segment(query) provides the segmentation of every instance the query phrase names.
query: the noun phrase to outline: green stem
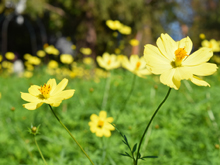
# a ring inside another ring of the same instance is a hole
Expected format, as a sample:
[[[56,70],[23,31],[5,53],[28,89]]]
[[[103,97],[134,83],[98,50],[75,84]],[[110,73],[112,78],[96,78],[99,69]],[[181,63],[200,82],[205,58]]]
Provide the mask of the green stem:
[[[101,107],[103,111],[105,107],[107,102],[109,92],[110,88],[111,74],[111,72],[108,73],[110,74],[106,81],[105,89],[103,99],[102,106]]]
[[[94,164],[90,158],[87,154],[83,149],[81,146],[74,137],[68,129],[61,121],[55,113],[52,108],[50,104],[49,106],[50,108],[56,118],[60,123],[66,130],[72,138],[80,148],[81,150],[89,160],[90,161],[92,165],[94,165]]]
[[[45,165],[47,165],[47,164],[46,160],[45,160],[43,155],[40,149],[36,140],[35,135],[34,136],[34,140],[40,154],[42,159],[43,159]]]
[[[137,165],[138,164],[139,154],[142,142],[146,133],[148,130],[148,129],[150,126],[154,118],[161,107],[167,99],[170,93],[171,89],[170,87],[165,97],[156,110],[150,120],[141,138],[139,144],[137,152],[136,159],[134,163],[134,165]]]
[[[117,113],[115,120],[113,121],[115,122],[115,124],[118,119],[120,115],[123,111],[124,110],[129,99],[132,93],[134,88],[135,82],[137,76],[134,74],[133,75],[135,76],[133,76],[131,88],[129,93],[127,97],[124,101],[122,108],[118,111],[118,115]]]

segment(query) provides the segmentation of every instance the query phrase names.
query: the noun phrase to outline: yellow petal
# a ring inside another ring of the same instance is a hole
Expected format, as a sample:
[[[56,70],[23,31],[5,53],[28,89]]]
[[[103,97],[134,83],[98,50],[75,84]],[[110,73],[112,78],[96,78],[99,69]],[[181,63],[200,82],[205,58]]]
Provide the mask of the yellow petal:
[[[54,89],[55,91],[56,85],[57,87],[56,80],[54,79],[49,79],[47,83],[47,85],[50,85],[51,89],[50,94],[53,93]]]
[[[180,87],[180,81],[178,84],[178,81],[173,79],[175,73],[175,69],[169,69],[171,70],[167,70],[167,71],[162,73],[160,77],[160,79],[161,83],[162,83],[168,86],[177,90],[178,88],[179,85]],[[175,80],[175,85],[174,83]]]
[[[193,79],[192,77],[191,82],[199,86],[209,86],[210,88],[210,85],[205,81],[195,76],[193,76]]]
[[[31,86],[28,90],[28,91],[31,95],[38,96],[40,94],[41,94],[39,90],[40,88],[40,86],[35,85],[31,85]]]
[[[112,123],[114,119],[112,118],[114,117],[109,117],[105,120],[109,123]]]
[[[39,98],[32,95],[28,93],[22,93],[21,91],[21,98],[26,101],[31,102],[33,102],[38,103],[42,101],[42,100],[39,99]]]
[[[108,116],[107,115],[106,111],[100,111],[99,116],[100,118],[104,119]]]
[[[158,47],[159,51],[160,50],[164,57],[168,59],[169,61],[173,61],[175,58],[175,53],[174,55],[175,50],[179,49],[178,48],[177,43],[167,34],[161,34],[161,37],[157,39],[156,43]]]
[[[76,90],[64,90],[66,91],[62,91],[60,92],[56,95],[50,97],[51,101],[52,99],[57,100],[63,100],[68,99],[72,97],[75,91]]]
[[[187,53],[188,56],[191,52],[193,44],[192,43],[191,39],[189,37],[185,37],[187,38],[184,38],[181,40],[177,42],[178,46],[178,48],[184,48],[184,49]]]
[[[200,76],[206,76],[211,75],[216,72],[218,67],[217,66],[216,64],[208,63],[204,63],[196,66],[188,67],[186,68],[193,74]]]
[[[96,114],[92,114],[90,117],[91,122],[92,121],[96,121],[97,122],[99,120],[97,115]]]
[[[111,132],[109,130],[105,130],[104,132],[103,130],[103,135],[106,137],[110,137],[111,136]]]
[[[40,107],[43,103],[42,102],[40,103],[29,103],[23,104],[23,107],[29,110],[34,110]]]
[[[195,52],[187,57],[186,60],[185,59],[182,63],[183,66],[193,66],[201,64],[207,62],[213,55],[212,49],[206,48],[201,48]]]
[[[50,105],[54,107],[58,107],[62,102],[62,101],[58,102],[52,103]]]
[[[50,95],[53,96],[57,94],[63,90],[65,90],[63,89],[67,86],[68,82],[68,79],[64,78],[56,87],[54,90],[50,92]]]

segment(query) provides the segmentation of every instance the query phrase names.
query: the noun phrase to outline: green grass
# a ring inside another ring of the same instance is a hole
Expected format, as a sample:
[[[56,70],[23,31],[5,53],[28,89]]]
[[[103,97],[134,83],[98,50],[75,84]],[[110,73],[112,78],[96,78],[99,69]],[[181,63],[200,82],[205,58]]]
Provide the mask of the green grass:
[[[205,77],[205,80],[210,83],[211,87],[198,87],[187,81],[182,81],[182,85],[178,91],[172,89],[169,97],[158,113],[147,134],[142,145],[141,152],[142,156],[158,156],[158,158],[152,159],[147,159],[139,161],[140,165],[215,165],[220,164],[220,150],[214,146],[219,144],[220,132],[219,134],[220,115],[219,111],[220,91],[219,84],[220,76],[218,73],[212,76]],[[58,122],[51,112],[48,105],[44,105],[33,111],[29,111],[21,106],[25,103],[20,96],[20,92],[27,92],[31,84],[42,85],[51,77],[43,72],[39,72],[29,79],[12,76],[0,76],[0,91],[2,95],[0,102],[0,165],[16,165],[21,164],[39,165],[44,164],[39,154],[32,135],[28,133],[28,129],[32,125],[36,126],[40,125],[40,133],[36,138],[48,165],[68,165],[77,164],[90,165],[89,161],[67,133]],[[75,89],[76,91],[73,97],[67,100],[64,100],[60,106],[54,109],[62,121],[67,127],[78,141],[96,165],[127,165],[132,163],[130,158],[121,156],[118,154],[128,150],[122,142],[122,138],[117,131],[113,131],[111,138],[100,138],[91,133],[88,124],[90,120],[90,115],[94,113],[98,115],[101,108],[106,79],[101,79],[99,83],[92,80],[70,79],[67,88]],[[138,143],[147,124],[153,113],[168,91],[168,87],[160,83],[158,76],[148,76],[148,79],[136,78],[134,89],[124,111],[120,115],[116,123],[116,127],[124,134],[126,135],[131,146]],[[119,69],[114,71],[112,75],[108,101],[105,109],[110,117],[116,118],[117,113],[123,105],[124,100],[127,96],[132,84],[133,73]],[[208,115],[212,112],[216,120],[212,121]],[[90,88],[94,88],[92,93]],[[10,110],[14,107],[15,111]],[[57,78],[57,82],[61,81]]]

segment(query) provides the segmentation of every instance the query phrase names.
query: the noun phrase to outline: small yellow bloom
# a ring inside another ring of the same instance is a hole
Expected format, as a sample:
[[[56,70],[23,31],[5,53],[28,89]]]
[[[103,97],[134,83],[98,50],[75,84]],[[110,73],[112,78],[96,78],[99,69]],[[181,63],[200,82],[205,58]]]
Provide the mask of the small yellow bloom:
[[[46,53],[42,50],[38,50],[36,54],[37,54],[38,57],[45,57]]]
[[[138,46],[139,45],[139,41],[136,39],[131,39],[129,43],[130,43],[131,46]]]
[[[115,20],[116,21],[111,20],[107,20],[106,23],[106,24],[109,28],[113,30],[117,30],[121,28],[121,26],[124,26],[119,22],[121,21]]]
[[[32,57],[32,55],[27,53],[25,54],[24,55],[24,59],[27,60],[31,57]]]
[[[147,68],[154,74],[160,75],[160,81],[164,84],[174,89],[178,90],[181,84],[181,80],[189,80],[193,83],[199,86],[211,86],[207,82],[196,76],[207,76],[212,74],[216,72],[217,68],[216,64],[206,63],[213,55],[213,51],[209,48],[202,48],[196,51],[190,55],[191,50],[193,45],[191,39],[188,37],[184,38],[176,43],[168,34],[161,34],[156,43],[157,47],[149,44],[145,45],[144,53],[144,57],[146,61]]]
[[[131,34],[132,30],[131,27],[124,25],[122,26],[117,30],[122,34],[127,35]]]
[[[80,48],[80,52],[85,55],[90,55],[92,52],[93,51],[89,48]]]
[[[71,47],[71,49],[75,50],[76,49],[76,45],[73,44]]]
[[[29,78],[33,76],[33,72],[29,71],[25,71],[23,74],[24,77]]]
[[[117,56],[113,54],[111,55],[108,54],[110,53],[105,52],[102,57],[98,56],[97,59],[97,61],[100,67],[101,66],[102,68],[106,68],[104,69],[108,70],[114,69],[120,67],[120,61],[117,60]]]
[[[199,36],[201,40],[202,38],[202,40],[206,38],[205,34],[201,33]]]
[[[41,63],[41,59],[35,56],[30,56],[27,61],[29,61],[27,62],[33,65],[39,65]]]
[[[212,49],[214,53],[215,52],[219,52],[220,50],[220,45],[219,44],[215,39],[211,39],[210,41],[206,40],[203,40],[201,44],[203,47],[207,47]]]
[[[138,55],[132,55],[131,54],[130,59],[129,61],[127,57],[126,57],[122,64],[122,66],[130,71],[140,77],[145,78],[145,75],[150,75],[151,73],[146,67],[146,62],[144,58],[142,56],[140,59]]]
[[[60,57],[60,61],[65,64],[71,64],[72,63],[74,59],[73,59],[72,55],[68,54],[62,54]]]
[[[58,49],[56,49],[53,45],[49,45],[51,46],[47,46],[45,49],[45,52],[48,54],[56,55],[60,55],[58,54],[60,53]]]
[[[12,63],[8,61],[3,61],[2,63],[2,67],[5,68],[9,69],[13,69],[13,63]]]
[[[40,107],[43,103],[50,104],[51,106],[58,107],[61,103],[64,100],[68,99],[72,97],[75,91],[76,90],[64,90],[68,83],[68,79],[64,78],[57,86],[55,79],[49,79],[47,83],[42,86],[34,85],[30,85],[32,86],[28,89],[29,93],[25,93],[21,92],[21,98],[26,101],[31,102],[29,103],[23,104],[23,107],[29,110],[34,110]]]
[[[53,60],[50,60],[47,66],[49,67],[47,68],[53,69],[58,68],[59,65],[57,61]]]
[[[15,58],[15,54],[12,52],[7,52],[5,55],[6,59],[10,60],[14,60]]]
[[[85,57],[87,58],[83,58],[83,63],[89,65],[94,64],[94,59],[90,57]]]
[[[1,62],[3,58],[1,54],[0,57],[0,62]]]
[[[115,130],[114,126],[110,125],[112,124],[109,124],[113,122],[113,118],[112,117],[108,117],[107,119],[107,113],[104,111],[100,111],[99,116],[95,115],[97,114],[92,114],[90,117],[91,122],[90,120],[89,124],[91,132],[96,134],[96,136],[101,137],[105,136],[106,137],[110,137],[111,135],[111,131]]]

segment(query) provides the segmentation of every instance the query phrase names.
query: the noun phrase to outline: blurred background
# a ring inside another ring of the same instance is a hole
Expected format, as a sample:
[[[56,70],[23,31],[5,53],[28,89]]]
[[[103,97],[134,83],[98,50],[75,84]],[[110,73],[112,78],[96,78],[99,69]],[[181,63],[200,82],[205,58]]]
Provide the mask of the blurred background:
[[[54,45],[62,54],[68,48],[64,48],[67,42],[75,45],[76,49],[69,50],[68,54],[73,54],[78,51],[82,47],[86,47],[92,50],[92,57],[103,54],[106,50],[111,53],[115,53],[115,49],[123,47],[123,54],[132,55],[131,49],[126,49],[130,39],[135,38],[140,41],[139,54],[142,54],[143,46],[148,43],[154,44],[161,33],[167,33],[172,36],[176,41],[186,36],[190,36],[194,44],[194,48],[200,48],[201,39],[198,37],[201,33],[205,34],[207,39],[215,38],[217,41],[220,37],[220,2],[217,0],[165,0],[161,1],[155,0],[113,0],[109,1],[91,0],[78,0],[76,1],[68,0],[0,0],[0,51],[3,56],[7,52],[14,52],[18,58],[23,59],[23,54],[28,53],[35,55],[38,50],[44,49],[45,44]],[[106,24],[106,20],[118,20],[123,24],[130,27],[132,31],[129,35],[124,35],[109,28]]]

